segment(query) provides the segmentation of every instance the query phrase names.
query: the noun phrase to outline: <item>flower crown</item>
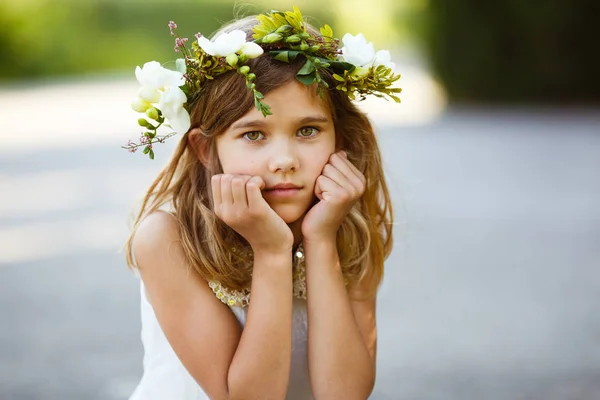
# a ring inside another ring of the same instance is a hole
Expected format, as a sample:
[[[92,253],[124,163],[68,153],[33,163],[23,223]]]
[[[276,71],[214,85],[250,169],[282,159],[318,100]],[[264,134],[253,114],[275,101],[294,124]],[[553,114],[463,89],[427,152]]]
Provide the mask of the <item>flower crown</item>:
[[[132,152],[143,146],[143,153],[154,159],[153,143],[161,143],[177,133],[186,133],[190,127],[190,106],[205,83],[229,71],[236,71],[245,77],[246,85],[253,94],[256,108],[265,116],[272,114],[269,106],[262,102],[263,94],[256,89],[256,76],[246,64],[248,60],[258,57],[266,52],[279,62],[292,63],[300,54],[306,60],[296,75],[298,81],[306,85],[317,84],[317,92],[321,97],[329,86],[322,76],[323,71],[329,71],[335,80],[335,89],[342,91],[351,99],[364,99],[366,95],[390,98],[397,102],[401,101],[395,94],[402,90],[391,86],[401,76],[393,72],[395,65],[390,60],[390,53],[386,49],[375,52],[372,43],[368,43],[363,35],[344,34],[340,50],[340,40],[334,37],[332,30],[328,25],[320,28],[320,36],[307,31],[307,27],[298,8],[294,6],[293,11],[282,12],[274,11],[256,16],[259,22],[253,29],[253,41],[246,41],[246,33],[240,30],[222,33],[210,40],[198,33],[189,50],[186,46],[188,38],[180,38],[176,32],[177,26],[172,20],[169,24],[171,35],[175,37],[175,51],[181,53],[184,57],[176,60],[176,71],[164,68],[155,60],[135,69],[136,78],[142,86],[131,107],[146,116],[138,119],[138,124],[146,129],[137,144],[130,140],[124,148]],[[173,132],[160,136],[157,131],[164,124],[172,128]]]

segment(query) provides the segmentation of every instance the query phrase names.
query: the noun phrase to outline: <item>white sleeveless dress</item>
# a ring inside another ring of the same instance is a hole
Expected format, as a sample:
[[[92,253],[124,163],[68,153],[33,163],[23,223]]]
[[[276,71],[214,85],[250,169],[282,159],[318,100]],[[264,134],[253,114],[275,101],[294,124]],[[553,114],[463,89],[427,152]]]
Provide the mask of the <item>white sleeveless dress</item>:
[[[141,336],[144,349],[144,355],[143,362],[144,372],[140,382],[129,400],[208,400],[209,398],[184,367],[167,340],[158,322],[153,309],[147,298],[143,282],[140,281],[142,331]],[[307,353],[307,316],[306,299],[293,298],[293,341],[290,378],[286,400],[313,400],[309,381]],[[229,306],[243,328],[245,324],[248,311],[248,307]]]

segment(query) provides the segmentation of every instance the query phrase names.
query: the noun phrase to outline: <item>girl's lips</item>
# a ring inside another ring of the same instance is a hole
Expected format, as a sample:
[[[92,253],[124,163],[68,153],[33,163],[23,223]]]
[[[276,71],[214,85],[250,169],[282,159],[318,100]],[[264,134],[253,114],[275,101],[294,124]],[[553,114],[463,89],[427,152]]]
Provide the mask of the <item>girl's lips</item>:
[[[297,194],[300,190],[300,188],[296,187],[292,188],[279,188],[267,190],[264,193],[270,197],[274,197],[285,198],[292,197]]]

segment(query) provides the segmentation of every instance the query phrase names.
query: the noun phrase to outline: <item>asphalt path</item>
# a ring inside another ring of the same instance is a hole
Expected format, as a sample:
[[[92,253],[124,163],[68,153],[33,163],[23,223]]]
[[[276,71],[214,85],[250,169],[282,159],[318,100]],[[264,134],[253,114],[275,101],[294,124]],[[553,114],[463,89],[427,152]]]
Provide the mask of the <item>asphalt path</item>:
[[[600,398],[600,142],[600,110],[513,110],[451,109],[435,121],[407,126],[381,124],[380,140],[396,210],[395,249],[386,264],[386,273],[378,301],[378,379],[372,399],[475,400],[590,400]],[[119,143],[113,139],[80,145],[76,140],[49,147],[0,147],[0,400],[126,399],[142,374],[138,283],[125,264],[120,248],[127,235],[127,216],[134,201],[165,161],[168,151],[160,152],[154,162],[117,148],[129,138],[124,134]]]

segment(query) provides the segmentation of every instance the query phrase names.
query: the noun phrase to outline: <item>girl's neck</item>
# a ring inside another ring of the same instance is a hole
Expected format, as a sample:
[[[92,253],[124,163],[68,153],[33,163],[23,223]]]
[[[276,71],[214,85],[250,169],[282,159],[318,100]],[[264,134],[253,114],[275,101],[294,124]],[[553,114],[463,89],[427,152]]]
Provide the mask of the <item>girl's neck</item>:
[[[302,222],[304,218],[304,216],[303,216],[299,219],[287,225],[290,227],[290,228],[294,237],[294,247],[292,248],[296,249],[302,241],[303,238],[302,233],[301,226],[302,228]]]

